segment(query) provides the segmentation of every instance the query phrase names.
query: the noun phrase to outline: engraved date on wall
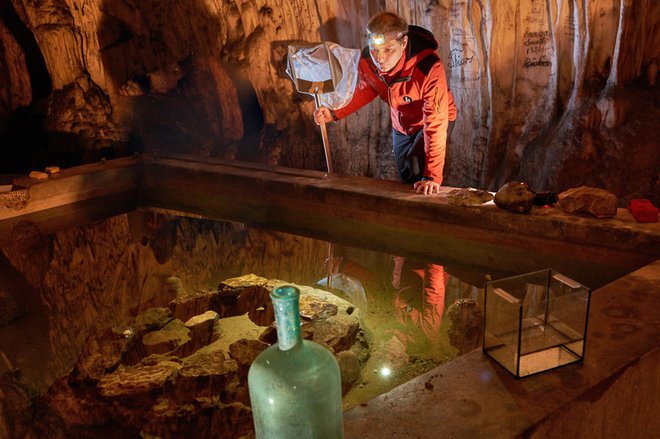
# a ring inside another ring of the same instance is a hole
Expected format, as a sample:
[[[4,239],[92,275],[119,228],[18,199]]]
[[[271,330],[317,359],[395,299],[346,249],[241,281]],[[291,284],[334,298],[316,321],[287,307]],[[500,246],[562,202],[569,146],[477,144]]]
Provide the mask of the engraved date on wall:
[[[547,20],[546,13],[543,7],[538,4],[541,2],[532,2],[535,3],[523,21],[525,27],[525,31],[523,35],[523,42],[524,54],[523,67],[527,69],[535,67],[545,67],[547,68],[552,66],[552,56],[554,52],[549,31],[544,29],[547,25]]]

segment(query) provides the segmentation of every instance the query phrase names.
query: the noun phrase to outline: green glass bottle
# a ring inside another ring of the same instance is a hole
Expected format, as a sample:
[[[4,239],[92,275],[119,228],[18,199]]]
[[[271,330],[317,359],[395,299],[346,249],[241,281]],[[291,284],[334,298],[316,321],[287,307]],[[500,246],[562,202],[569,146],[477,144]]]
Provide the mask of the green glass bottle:
[[[302,339],[300,327],[299,301],[300,291],[291,285],[275,288],[270,295],[274,306],[278,338],[278,342],[265,350],[253,361],[248,374],[248,384],[254,423],[257,439],[288,439],[323,438],[332,439],[343,438],[343,426],[340,371],[337,361],[330,351],[317,343]]]

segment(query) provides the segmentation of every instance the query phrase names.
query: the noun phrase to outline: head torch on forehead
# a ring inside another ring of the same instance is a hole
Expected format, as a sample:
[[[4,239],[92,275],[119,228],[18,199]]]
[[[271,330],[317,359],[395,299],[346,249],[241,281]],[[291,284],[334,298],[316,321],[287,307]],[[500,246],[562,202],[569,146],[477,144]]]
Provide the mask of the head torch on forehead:
[[[383,45],[388,41],[401,39],[404,35],[403,32],[383,34],[385,33],[374,33],[368,32],[368,44],[371,46]]]

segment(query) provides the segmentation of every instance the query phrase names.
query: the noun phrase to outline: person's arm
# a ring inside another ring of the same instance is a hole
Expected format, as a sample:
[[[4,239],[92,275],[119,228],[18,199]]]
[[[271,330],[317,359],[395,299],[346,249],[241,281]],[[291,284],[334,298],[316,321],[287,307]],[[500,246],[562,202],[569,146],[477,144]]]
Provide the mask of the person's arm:
[[[371,86],[370,81],[374,80],[375,74],[372,72],[365,59],[361,59],[358,65],[358,80],[352,97],[348,104],[338,109],[330,109],[326,107],[321,107],[314,112],[314,118],[317,124],[340,120],[358,110],[375,99],[378,95],[377,91]]]
[[[424,135],[426,162],[422,181],[415,183],[416,192],[430,193],[439,192],[439,187],[442,183],[446,149],[447,131],[449,111],[449,93],[447,87],[444,65],[438,61],[429,72],[423,86]]]

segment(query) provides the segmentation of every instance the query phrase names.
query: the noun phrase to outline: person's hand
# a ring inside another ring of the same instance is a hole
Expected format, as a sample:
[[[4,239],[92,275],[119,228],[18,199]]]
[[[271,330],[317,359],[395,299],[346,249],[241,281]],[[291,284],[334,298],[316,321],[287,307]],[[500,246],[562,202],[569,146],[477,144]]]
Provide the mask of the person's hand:
[[[316,109],[313,114],[315,123],[319,125],[323,124],[324,123],[331,122],[334,120],[330,111],[327,107],[321,107],[317,109]]]
[[[440,184],[436,182],[429,180],[422,180],[414,183],[414,190],[418,193],[422,193],[428,195],[440,192]]]

